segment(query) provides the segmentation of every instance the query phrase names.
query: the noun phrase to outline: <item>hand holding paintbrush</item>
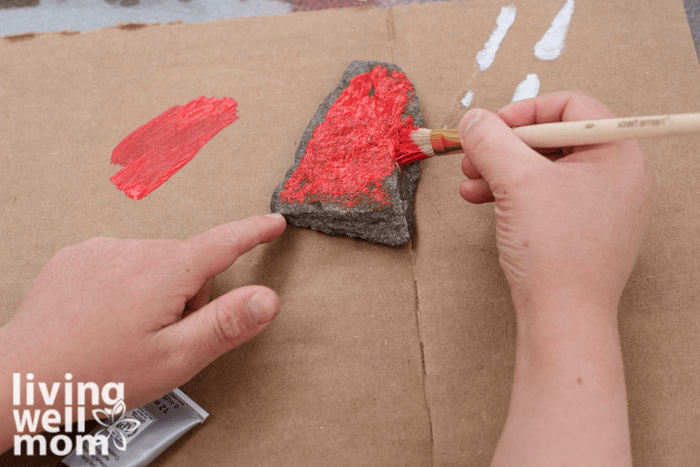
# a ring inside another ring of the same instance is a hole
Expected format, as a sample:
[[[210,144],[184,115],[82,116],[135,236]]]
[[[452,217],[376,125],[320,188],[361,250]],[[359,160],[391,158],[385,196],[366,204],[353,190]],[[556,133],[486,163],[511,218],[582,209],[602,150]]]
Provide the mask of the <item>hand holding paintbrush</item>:
[[[467,178],[460,183],[459,192],[466,201],[478,204],[494,200],[493,214],[498,260],[509,284],[517,322],[517,342],[511,401],[507,420],[492,461],[497,465],[517,465],[546,463],[563,464],[574,457],[584,465],[631,465],[631,458],[625,384],[616,310],[642,241],[644,226],[650,214],[655,178],[641,145],[635,140],[563,151],[567,156],[552,161],[529,148],[511,128],[533,124],[612,117],[612,113],[601,103],[583,94],[564,92],[518,102],[500,110],[498,115],[482,110],[469,111],[460,124],[460,134],[465,154],[460,168]],[[420,215],[428,222],[457,226],[483,222],[470,210],[434,210],[434,198]],[[485,260],[476,259],[461,269],[471,274],[463,279],[478,284],[491,279],[479,268]],[[469,233],[488,231],[482,226],[464,232],[455,245],[459,247],[474,248]],[[464,309],[479,306],[464,299]],[[555,143],[559,147],[573,144],[568,140]],[[455,220],[450,214],[469,218]],[[479,258],[484,253],[470,249]]]
[[[700,113],[665,115],[549,123],[517,127],[512,130],[527,145],[534,148],[545,148],[566,147],[605,143],[627,139],[657,138],[700,133]],[[402,166],[431,157],[462,151],[458,130],[454,129],[431,129],[420,128],[402,130],[399,136],[399,150],[395,161]]]

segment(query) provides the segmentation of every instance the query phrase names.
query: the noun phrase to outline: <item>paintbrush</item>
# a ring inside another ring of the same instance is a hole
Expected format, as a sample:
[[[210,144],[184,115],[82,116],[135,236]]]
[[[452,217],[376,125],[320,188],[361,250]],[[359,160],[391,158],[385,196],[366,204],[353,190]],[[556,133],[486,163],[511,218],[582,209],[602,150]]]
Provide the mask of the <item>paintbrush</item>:
[[[538,124],[513,128],[514,133],[525,143],[532,148],[555,148],[599,144],[628,139],[657,138],[700,133],[700,113],[679,114],[592,120]],[[435,156],[464,151],[461,146],[458,129],[419,129],[402,129],[399,135],[399,147],[395,159],[398,164],[403,166]]]

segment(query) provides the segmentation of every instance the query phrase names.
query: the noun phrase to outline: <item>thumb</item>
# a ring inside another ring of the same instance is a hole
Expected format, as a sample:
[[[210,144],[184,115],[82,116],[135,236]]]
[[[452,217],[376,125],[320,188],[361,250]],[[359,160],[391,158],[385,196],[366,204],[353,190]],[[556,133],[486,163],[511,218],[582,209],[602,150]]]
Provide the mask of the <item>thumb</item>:
[[[522,142],[497,114],[481,109],[475,109],[466,113],[459,124],[459,133],[465,156],[473,167],[487,183],[495,196],[498,192],[506,189],[514,183],[538,170],[538,166],[547,160]]]
[[[177,323],[165,329],[177,335],[167,337],[177,347],[173,353],[178,354],[178,364],[184,372],[193,375],[227,351],[244,343],[264,330],[279,312],[279,296],[269,288],[261,286],[247,286],[239,288],[219,297]]]

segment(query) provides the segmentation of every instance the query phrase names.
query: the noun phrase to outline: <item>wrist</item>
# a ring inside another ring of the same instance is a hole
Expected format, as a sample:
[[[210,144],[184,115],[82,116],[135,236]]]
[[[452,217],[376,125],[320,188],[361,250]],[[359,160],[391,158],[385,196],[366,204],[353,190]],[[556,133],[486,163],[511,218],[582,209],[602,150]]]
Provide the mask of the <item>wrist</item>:
[[[15,433],[16,432],[13,414],[13,372],[18,370],[13,366],[16,360],[16,352],[14,343],[11,338],[11,333],[7,332],[8,325],[0,330],[0,353],[4,356],[0,363],[0,454],[12,447]]]
[[[530,304],[527,309],[516,310],[517,316],[517,357],[529,376],[541,375],[547,378],[564,379],[575,382],[582,378],[611,370],[621,370],[621,356],[616,307],[608,306],[573,300],[564,300],[559,297],[550,296],[550,300]]]
[[[539,326],[558,321],[570,322],[574,320],[581,319],[591,325],[598,325],[603,326],[616,325],[619,296],[613,294],[589,293],[576,289],[572,290],[561,288],[555,290],[548,289],[526,294],[513,293],[513,302],[519,323]]]
[[[573,459],[587,459],[584,463],[592,465],[627,465],[631,464],[623,365],[615,310],[576,300],[553,300],[551,296],[546,302],[539,302],[537,307],[518,310],[515,371],[508,418],[493,464],[512,456],[521,456],[525,450],[542,454],[533,464],[563,464]]]
[[[32,415],[37,411],[43,414],[48,408],[63,412],[62,399],[58,396],[49,408],[44,401],[44,395],[39,383],[46,385],[43,391],[50,395],[52,391],[50,383],[55,380],[55,371],[46,355],[36,352],[34,346],[19,326],[12,322],[0,330],[0,353],[4,357],[0,362],[0,453],[12,448],[17,430],[17,423],[25,427],[24,433],[29,434],[28,427],[32,424],[26,424],[26,417],[22,414],[28,410]],[[28,385],[32,386],[31,405],[28,398]],[[24,416],[25,421],[16,422],[15,411],[21,420]]]

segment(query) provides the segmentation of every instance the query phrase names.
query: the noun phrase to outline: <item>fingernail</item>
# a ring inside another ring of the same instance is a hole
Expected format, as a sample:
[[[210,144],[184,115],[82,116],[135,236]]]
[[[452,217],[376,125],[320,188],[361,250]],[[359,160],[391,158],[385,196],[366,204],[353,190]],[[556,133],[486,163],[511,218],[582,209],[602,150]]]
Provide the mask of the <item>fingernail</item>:
[[[282,214],[276,213],[269,213],[271,214],[266,214],[265,217],[267,217],[279,219],[284,219],[284,217]]]
[[[276,296],[271,291],[258,291],[252,295],[248,302],[248,310],[254,322],[260,325],[268,323],[274,319],[278,311],[277,300]]]

